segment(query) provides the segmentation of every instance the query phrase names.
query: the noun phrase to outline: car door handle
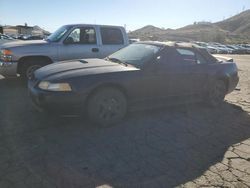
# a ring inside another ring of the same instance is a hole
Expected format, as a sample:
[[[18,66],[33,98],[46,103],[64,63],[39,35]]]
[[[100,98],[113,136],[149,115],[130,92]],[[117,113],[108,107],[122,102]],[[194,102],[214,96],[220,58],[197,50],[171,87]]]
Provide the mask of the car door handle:
[[[92,52],[99,52],[99,49],[97,48],[92,48]]]

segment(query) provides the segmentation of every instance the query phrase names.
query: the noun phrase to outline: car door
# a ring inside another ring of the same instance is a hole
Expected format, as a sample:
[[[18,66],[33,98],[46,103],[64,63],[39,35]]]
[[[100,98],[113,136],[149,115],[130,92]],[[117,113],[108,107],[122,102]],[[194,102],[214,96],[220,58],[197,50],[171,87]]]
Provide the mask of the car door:
[[[172,70],[171,64],[173,64],[171,62],[175,60],[175,56],[173,54],[173,49],[171,48],[166,48],[168,49],[163,49],[162,51],[155,55],[154,59],[147,63],[140,72],[136,73],[138,74],[136,81],[134,81],[130,86],[134,86],[134,90],[137,91],[138,95],[141,96],[141,100],[155,101],[164,99],[170,96],[171,96],[171,92],[172,92],[170,87],[172,84],[173,79],[172,78],[174,74]],[[139,90],[137,89],[140,88]]]
[[[191,50],[183,49],[177,49],[170,47],[167,48],[159,55],[154,63],[154,69],[148,73],[149,82],[153,86],[152,89],[158,98],[162,98],[180,96],[185,96],[197,94],[202,92],[206,83],[207,77],[207,71],[206,66],[207,66],[205,59]],[[198,56],[199,60],[196,60]]]
[[[59,48],[59,60],[82,59],[83,58],[99,58],[100,56],[99,48],[97,44],[96,28],[92,27],[77,27],[73,29],[72,30],[66,38],[63,43]]]
[[[207,82],[208,61],[197,51],[194,50],[190,48],[176,48],[177,53],[180,58],[175,63],[173,71],[172,70],[173,74],[171,77],[172,81],[172,83],[171,87],[173,92],[172,93],[173,95],[184,96],[200,94],[203,92],[206,86]]]

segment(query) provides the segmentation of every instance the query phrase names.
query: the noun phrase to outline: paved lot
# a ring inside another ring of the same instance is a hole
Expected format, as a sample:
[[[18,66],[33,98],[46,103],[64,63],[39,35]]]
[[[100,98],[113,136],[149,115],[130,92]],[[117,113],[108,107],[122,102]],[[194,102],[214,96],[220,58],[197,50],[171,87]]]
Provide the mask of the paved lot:
[[[96,128],[89,123],[77,117],[67,117],[53,118],[36,112],[30,104],[27,94],[26,87],[14,79],[0,79],[0,188],[52,188],[56,187],[60,188],[117,187],[237,187],[250,187],[250,56],[234,56],[240,70],[240,83],[236,91],[226,97],[226,102],[220,108],[214,109],[199,104],[179,106],[130,114],[125,121],[117,126],[103,129]]]

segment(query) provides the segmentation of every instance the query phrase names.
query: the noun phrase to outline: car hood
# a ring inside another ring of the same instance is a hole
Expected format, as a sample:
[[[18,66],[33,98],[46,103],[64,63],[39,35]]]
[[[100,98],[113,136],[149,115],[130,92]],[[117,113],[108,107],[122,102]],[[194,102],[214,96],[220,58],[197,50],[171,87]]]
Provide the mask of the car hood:
[[[5,48],[20,47],[25,46],[38,45],[42,45],[47,44],[50,42],[43,40],[34,40],[24,41],[18,40],[14,40],[12,41],[11,41],[7,43],[2,44],[0,47],[1,48]]]
[[[80,76],[93,75],[101,74],[106,73],[116,72],[129,71],[138,70],[140,69],[130,66],[126,66],[101,59],[80,59],[82,60],[77,60],[65,61],[51,64],[42,68],[37,70],[35,73],[35,78],[39,80],[58,80],[76,77]]]

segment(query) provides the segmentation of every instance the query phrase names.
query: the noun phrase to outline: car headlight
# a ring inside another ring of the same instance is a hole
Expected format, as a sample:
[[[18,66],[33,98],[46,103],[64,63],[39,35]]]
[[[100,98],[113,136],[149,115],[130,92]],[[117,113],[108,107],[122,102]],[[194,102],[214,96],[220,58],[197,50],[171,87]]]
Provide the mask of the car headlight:
[[[38,86],[40,89],[50,91],[63,91],[65,92],[72,91],[71,87],[69,83],[53,83],[46,81],[41,81]]]
[[[13,54],[11,50],[5,49],[4,49],[0,51],[0,59],[3,61],[8,62],[12,61],[12,54]]]

